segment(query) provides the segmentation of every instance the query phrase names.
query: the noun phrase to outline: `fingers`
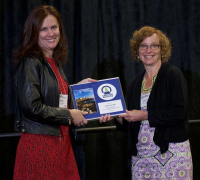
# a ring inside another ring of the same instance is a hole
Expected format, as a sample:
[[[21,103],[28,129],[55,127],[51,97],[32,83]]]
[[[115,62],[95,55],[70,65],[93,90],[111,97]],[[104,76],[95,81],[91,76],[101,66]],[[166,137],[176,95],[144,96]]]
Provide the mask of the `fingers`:
[[[113,119],[109,113],[108,116],[108,121],[113,120]]]
[[[103,119],[103,122],[106,122],[108,118],[108,115],[106,114]]]
[[[105,116],[101,116],[101,123],[104,122],[108,121],[107,120],[107,115],[108,117],[107,113]]]
[[[74,125],[77,126],[82,126],[88,123],[88,122],[84,117],[83,121],[79,122],[76,124]]]
[[[97,80],[89,78],[85,79],[89,82],[97,82]]]
[[[73,124],[76,126],[82,126],[88,123],[88,121],[84,118],[83,114],[84,115],[88,114],[88,112],[77,110],[76,111],[74,110],[73,112],[76,112],[76,116],[71,114],[73,118]],[[99,121],[100,123],[109,121],[113,119],[110,114],[106,114],[105,116],[102,115],[99,119]]]
[[[131,122],[132,121],[132,117],[130,111],[126,110],[126,113],[125,114],[121,114],[120,113],[119,118],[123,118],[128,121]]]
[[[125,118],[130,116],[127,114],[120,114],[119,117],[121,118]]]
[[[105,117],[101,116],[99,119],[99,122],[102,123],[103,122],[103,118]]]
[[[130,116],[130,111],[126,110],[126,113],[118,115],[120,116],[118,117],[122,117],[125,118]]]
[[[99,121],[100,123],[109,121],[113,119],[110,114],[106,114],[105,116],[102,115],[99,119]]]
[[[79,84],[92,82],[97,82],[97,80],[89,78],[85,78],[87,79],[84,79],[81,81],[76,84]]]
[[[82,126],[88,123],[88,121],[83,117],[82,121],[79,121],[77,124],[77,126]]]
[[[106,122],[108,117],[107,113],[103,118],[103,122]]]
[[[89,123],[88,122],[84,117],[83,122],[85,124]]]
[[[75,125],[78,126],[84,126],[86,124],[83,122],[84,121],[80,122],[77,124]]]
[[[123,115],[125,116],[121,116],[126,120],[129,121],[129,122],[133,120],[133,118],[132,117],[128,115]]]
[[[88,114],[88,112],[84,112],[79,110],[73,109],[69,111],[71,112],[70,113],[72,117],[72,123],[76,126],[81,126],[87,124],[88,121],[85,119],[83,115]]]
[[[89,113],[86,111],[80,111],[82,115],[85,115]]]

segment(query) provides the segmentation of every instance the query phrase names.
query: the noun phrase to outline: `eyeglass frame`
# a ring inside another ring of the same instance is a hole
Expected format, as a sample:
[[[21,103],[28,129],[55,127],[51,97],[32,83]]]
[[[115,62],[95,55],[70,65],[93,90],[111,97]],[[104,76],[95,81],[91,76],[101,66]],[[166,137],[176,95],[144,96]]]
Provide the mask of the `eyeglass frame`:
[[[150,46],[145,44],[139,44],[139,49],[143,50],[147,50],[149,46],[151,50],[157,50],[163,45],[158,44],[151,44]],[[159,48],[153,49],[152,46],[154,45],[155,47],[155,45]],[[141,45],[145,45],[147,47],[145,48],[141,48]]]

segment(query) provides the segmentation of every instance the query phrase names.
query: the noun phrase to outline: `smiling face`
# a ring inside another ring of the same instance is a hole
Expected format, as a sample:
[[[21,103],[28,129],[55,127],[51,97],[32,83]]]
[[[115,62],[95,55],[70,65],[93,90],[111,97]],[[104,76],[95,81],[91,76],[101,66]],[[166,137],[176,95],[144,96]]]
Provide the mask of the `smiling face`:
[[[161,47],[159,46],[158,49],[153,49],[153,51],[150,47],[151,45],[160,45],[159,37],[155,32],[153,35],[144,39],[140,44],[141,45],[147,45],[148,47],[147,49],[143,49],[139,48],[139,56],[145,67],[146,66],[154,66],[158,64],[161,64]]]
[[[50,57],[51,58],[53,54],[53,52],[58,43],[59,43],[60,37],[59,25],[56,18],[53,15],[49,14],[44,20],[39,32],[38,43],[43,52],[46,57]]]

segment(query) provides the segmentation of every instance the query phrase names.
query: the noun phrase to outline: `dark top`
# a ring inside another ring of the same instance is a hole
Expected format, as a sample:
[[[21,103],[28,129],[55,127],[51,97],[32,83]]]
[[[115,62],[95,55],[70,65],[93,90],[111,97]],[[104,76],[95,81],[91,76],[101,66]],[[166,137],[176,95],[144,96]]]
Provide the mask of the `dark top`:
[[[71,126],[65,125],[60,125],[60,132],[61,136],[60,137],[41,134],[21,133],[21,137],[18,146],[16,155],[14,173],[13,180],[24,180],[29,179],[29,180],[33,179],[42,180],[80,180],[79,174],[75,159],[71,142],[71,139],[69,135],[69,127]],[[57,64],[54,59],[50,58],[46,58],[52,69],[57,79],[59,91],[63,94],[68,94],[68,86],[64,79],[58,70]]]
[[[166,152],[170,143],[175,142],[173,143],[183,142],[188,139],[187,132],[188,123],[186,111],[187,93],[187,87],[185,79],[181,71],[177,67],[173,66],[163,63],[158,73],[149,98],[147,103],[148,119],[150,127],[155,127],[155,131],[153,139],[156,145],[160,147],[162,153]],[[135,78],[133,82],[129,86],[126,98],[127,106],[127,110],[140,110],[141,87],[145,71]],[[120,130],[124,130],[128,132],[128,150],[130,154],[136,156],[137,152],[136,145],[138,141],[138,135],[140,127],[141,121],[133,122],[129,122],[123,119],[123,125],[117,124],[117,128]]]
[[[60,136],[60,125],[69,125],[70,118],[71,118],[69,110],[64,108],[59,108],[59,88],[57,79],[52,69],[44,56],[41,60],[33,56],[28,56],[21,60],[17,67],[16,72],[15,80],[16,84],[17,98],[17,104],[15,124],[15,130],[25,133],[41,134],[48,135]],[[59,64],[57,64],[59,72],[66,82],[68,84],[65,76]],[[69,88],[69,105],[71,101],[71,92]]]

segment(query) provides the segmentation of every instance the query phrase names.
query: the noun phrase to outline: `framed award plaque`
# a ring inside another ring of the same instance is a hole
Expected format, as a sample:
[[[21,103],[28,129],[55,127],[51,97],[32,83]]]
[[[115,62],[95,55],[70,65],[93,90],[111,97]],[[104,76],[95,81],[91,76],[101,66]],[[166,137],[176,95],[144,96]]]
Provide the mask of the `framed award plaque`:
[[[117,116],[121,114],[125,113],[126,107],[124,100],[123,92],[122,91],[120,82],[118,77],[116,78],[106,79],[100,80],[94,83],[77,84],[71,85],[73,100],[74,105],[75,109],[78,109],[82,111],[87,111],[88,113],[89,114],[83,116],[88,120],[93,120],[98,119],[103,115],[109,114],[112,116]]]

